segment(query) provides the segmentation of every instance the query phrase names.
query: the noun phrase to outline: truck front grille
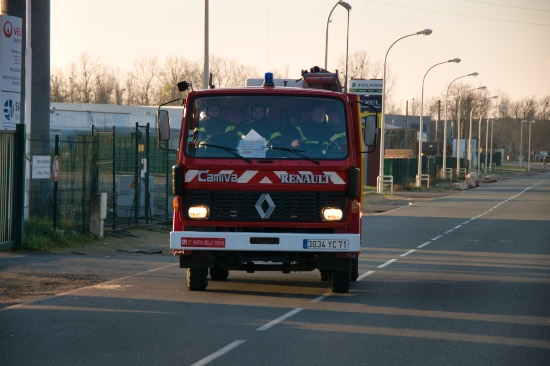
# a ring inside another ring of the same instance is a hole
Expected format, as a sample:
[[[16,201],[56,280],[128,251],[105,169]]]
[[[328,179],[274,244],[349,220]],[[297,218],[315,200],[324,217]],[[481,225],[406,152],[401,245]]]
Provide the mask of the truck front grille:
[[[206,205],[210,207],[210,220],[219,221],[233,221],[248,222],[257,221],[280,222],[321,222],[321,208],[326,207],[342,208],[345,216],[347,209],[347,201],[345,192],[257,192],[235,191],[217,191],[191,190],[184,193],[184,208],[193,205]]]

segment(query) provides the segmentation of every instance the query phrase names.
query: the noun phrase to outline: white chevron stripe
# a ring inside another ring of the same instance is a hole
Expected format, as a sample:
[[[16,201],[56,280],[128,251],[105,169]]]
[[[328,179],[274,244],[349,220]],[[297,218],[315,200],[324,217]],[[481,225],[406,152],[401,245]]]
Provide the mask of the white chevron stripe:
[[[198,174],[198,170],[188,170],[185,174],[185,182],[190,182],[194,180],[197,176]]]
[[[331,180],[333,184],[345,184],[345,183],[336,172],[324,172],[324,174],[329,175]]]
[[[259,172],[257,171],[246,171],[239,177],[237,182],[240,183],[247,183]]]

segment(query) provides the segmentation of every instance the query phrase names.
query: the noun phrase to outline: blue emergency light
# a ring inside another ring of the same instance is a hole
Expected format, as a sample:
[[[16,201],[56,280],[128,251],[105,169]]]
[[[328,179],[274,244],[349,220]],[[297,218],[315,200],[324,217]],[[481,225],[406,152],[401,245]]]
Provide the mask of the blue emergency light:
[[[274,84],[273,73],[271,72],[266,72],[264,75],[264,80],[262,86],[267,86],[271,87],[275,86]]]

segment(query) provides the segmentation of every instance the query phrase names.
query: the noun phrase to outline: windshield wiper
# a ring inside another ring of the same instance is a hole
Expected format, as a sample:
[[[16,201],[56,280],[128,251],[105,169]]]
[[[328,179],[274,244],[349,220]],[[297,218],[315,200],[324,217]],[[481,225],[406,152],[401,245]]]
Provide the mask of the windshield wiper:
[[[200,146],[210,147],[222,149],[230,154],[243,160],[250,164],[253,162],[249,159],[242,156],[236,152],[237,150],[238,149],[231,148],[224,146],[211,144],[205,143],[201,143]]]
[[[308,160],[318,165],[321,163],[319,161],[310,157],[305,154],[302,154],[306,151],[295,149],[296,148],[277,147],[270,145],[271,146],[267,146],[264,148],[275,150],[283,151],[287,151],[292,153],[298,156]]]

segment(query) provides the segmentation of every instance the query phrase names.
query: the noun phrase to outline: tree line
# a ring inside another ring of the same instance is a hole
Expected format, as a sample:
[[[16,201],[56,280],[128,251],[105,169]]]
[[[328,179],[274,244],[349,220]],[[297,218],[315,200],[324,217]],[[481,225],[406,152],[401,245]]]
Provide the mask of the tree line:
[[[145,56],[139,60],[135,61],[130,71],[122,72],[107,65],[98,59],[84,53],[65,69],[53,70],[50,76],[50,102],[131,105],[158,105],[177,98],[180,94],[176,85],[180,80],[191,81],[196,90],[202,86],[203,74],[202,61],[194,61],[180,56],[168,57],[161,61],[156,57]],[[550,108],[550,95],[539,98],[529,97],[514,102],[502,91],[498,91],[498,99],[490,99],[494,94],[486,90],[469,93],[459,101],[466,91],[473,89],[471,84],[464,83],[455,83],[449,89],[447,109],[447,118],[455,125],[457,120],[459,103],[461,118],[461,136],[468,138],[470,114],[473,108],[472,118],[477,121],[481,118],[494,118],[498,123],[494,124],[493,147],[507,147],[517,160],[520,150],[525,151],[527,137],[521,140],[520,124],[523,120],[539,122],[533,124],[531,140],[532,153],[550,150],[550,128],[549,124]],[[260,74],[253,66],[245,65],[234,59],[225,58],[213,55],[210,59],[209,66],[212,76],[212,83],[217,87],[227,87],[244,86],[248,78],[257,78]],[[349,55],[348,70],[350,78],[383,79],[383,65],[381,61],[373,60],[365,49]],[[444,119],[443,112],[447,90],[425,102],[424,115],[430,117],[433,125],[430,140],[435,141],[442,141],[443,127],[435,128],[435,124]],[[390,65],[386,72],[386,105],[385,109],[387,114],[404,114],[403,109],[393,96],[396,84]],[[337,68],[344,86],[345,55],[337,60]],[[283,70],[274,70],[274,78],[294,78],[287,67]],[[418,115],[420,110],[419,104],[411,103],[407,115]],[[473,138],[477,138],[477,128],[473,128]],[[522,150],[519,143],[523,143]]]

